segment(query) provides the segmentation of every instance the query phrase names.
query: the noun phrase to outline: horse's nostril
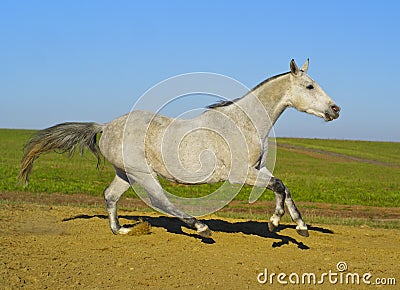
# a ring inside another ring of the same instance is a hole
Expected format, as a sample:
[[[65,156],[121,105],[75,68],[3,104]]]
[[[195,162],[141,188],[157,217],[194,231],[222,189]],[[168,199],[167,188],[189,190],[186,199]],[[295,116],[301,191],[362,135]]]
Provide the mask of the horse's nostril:
[[[332,105],[331,107],[333,111],[338,113],[340,111],[340,107],[335,105]]]

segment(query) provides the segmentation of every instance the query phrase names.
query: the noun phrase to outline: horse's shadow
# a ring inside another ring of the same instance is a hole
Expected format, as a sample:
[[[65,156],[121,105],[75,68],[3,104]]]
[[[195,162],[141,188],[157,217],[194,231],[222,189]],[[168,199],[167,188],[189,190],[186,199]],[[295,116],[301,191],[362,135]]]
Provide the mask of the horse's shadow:
[[[264,222],[253,221],[235,222],[233,223],[218,219],[212,219],[208,220],[202,220],[203,223],[207,224],[212,231],[228,233],[242,233],[246,235],[253,235],[261,237],[280,240],[272,243],[272,248],[279,247],[292,243],[296,245],[299,249],[306,250],[310,248],[302,242],[297,241],[295,238],[279,234],[280,231],[287,228],[295,229],[295,225],[279,225],[278,229],[274,232],[270,232],[266,223]],[[204,238],[196,234],[190,234],[182,231],[182,227],[187,228],[186,224],[185,224],[177,218],[162,216],[157,217],[145,216],[132,216],[124,215],[119,218],[135,221],[141,220],[149,222],[152,227],[160,227],[165,229],[171,233],[184,235],[200,239],[204,243],[211,244],[215,243],[215,240],[211,238]],[[107,215],[76,215],[78,216],[63,219],[63,222],[79,219],[88,219],[95,218],[108,219]],[[328,234],[333,234],[333,231],[323,228],[308,225],[308,230]],[[133,225],[124,225],[124,227],[132,227]]]

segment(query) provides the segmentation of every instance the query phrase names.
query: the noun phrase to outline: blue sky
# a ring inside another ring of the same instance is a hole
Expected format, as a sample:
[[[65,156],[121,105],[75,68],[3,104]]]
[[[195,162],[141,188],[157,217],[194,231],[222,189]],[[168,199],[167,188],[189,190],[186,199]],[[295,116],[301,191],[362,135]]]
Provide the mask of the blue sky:
[[[280,136],[399,141],[400,75],[399,1],[126,1],[0,1],[0,128],[42,128],[66,121],[93,121],[104,123],[130,111],[136,100],[150,88],[162,80],[180,74],[199,71],[219,73],[236,79],[251,88],[266,78],[289,70],[290,59],[295,58],[299,66],[310,57],[309,73],[343,109],[339,120],[327,123],[315,117],[289,109],[281,116],[275,127],[275,135]],[[206,98],[204,106],[211,101]]]

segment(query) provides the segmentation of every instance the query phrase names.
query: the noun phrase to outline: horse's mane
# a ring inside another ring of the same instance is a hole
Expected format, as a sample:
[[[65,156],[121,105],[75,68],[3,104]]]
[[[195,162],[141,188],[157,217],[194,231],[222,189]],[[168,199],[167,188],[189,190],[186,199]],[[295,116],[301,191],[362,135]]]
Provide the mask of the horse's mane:
[[[245,96],[243,96],[232,100],[222,100],[208,106],[205,108],[211,109],[228,106],[232,104],[233,104],[239,100]],[[248,92],[250,93],[252,92],[261,86],[267,83],[268,82],[285,75],[289,74],[291,72],[285,72],[271,77],[263,81],[257,85],[252,89]]]

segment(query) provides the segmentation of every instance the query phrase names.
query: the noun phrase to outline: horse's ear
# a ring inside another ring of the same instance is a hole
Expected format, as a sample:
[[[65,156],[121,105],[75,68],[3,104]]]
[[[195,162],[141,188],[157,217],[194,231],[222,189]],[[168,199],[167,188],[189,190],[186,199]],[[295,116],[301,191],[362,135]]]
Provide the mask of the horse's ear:
[[[297,75],[299,71],[299,70],[293,58],[290,63],[290,69],[292,74]]]
[[[305,72],[307,72],[309,65],[309,60],[308,58],[302,67],[301,70]]]

